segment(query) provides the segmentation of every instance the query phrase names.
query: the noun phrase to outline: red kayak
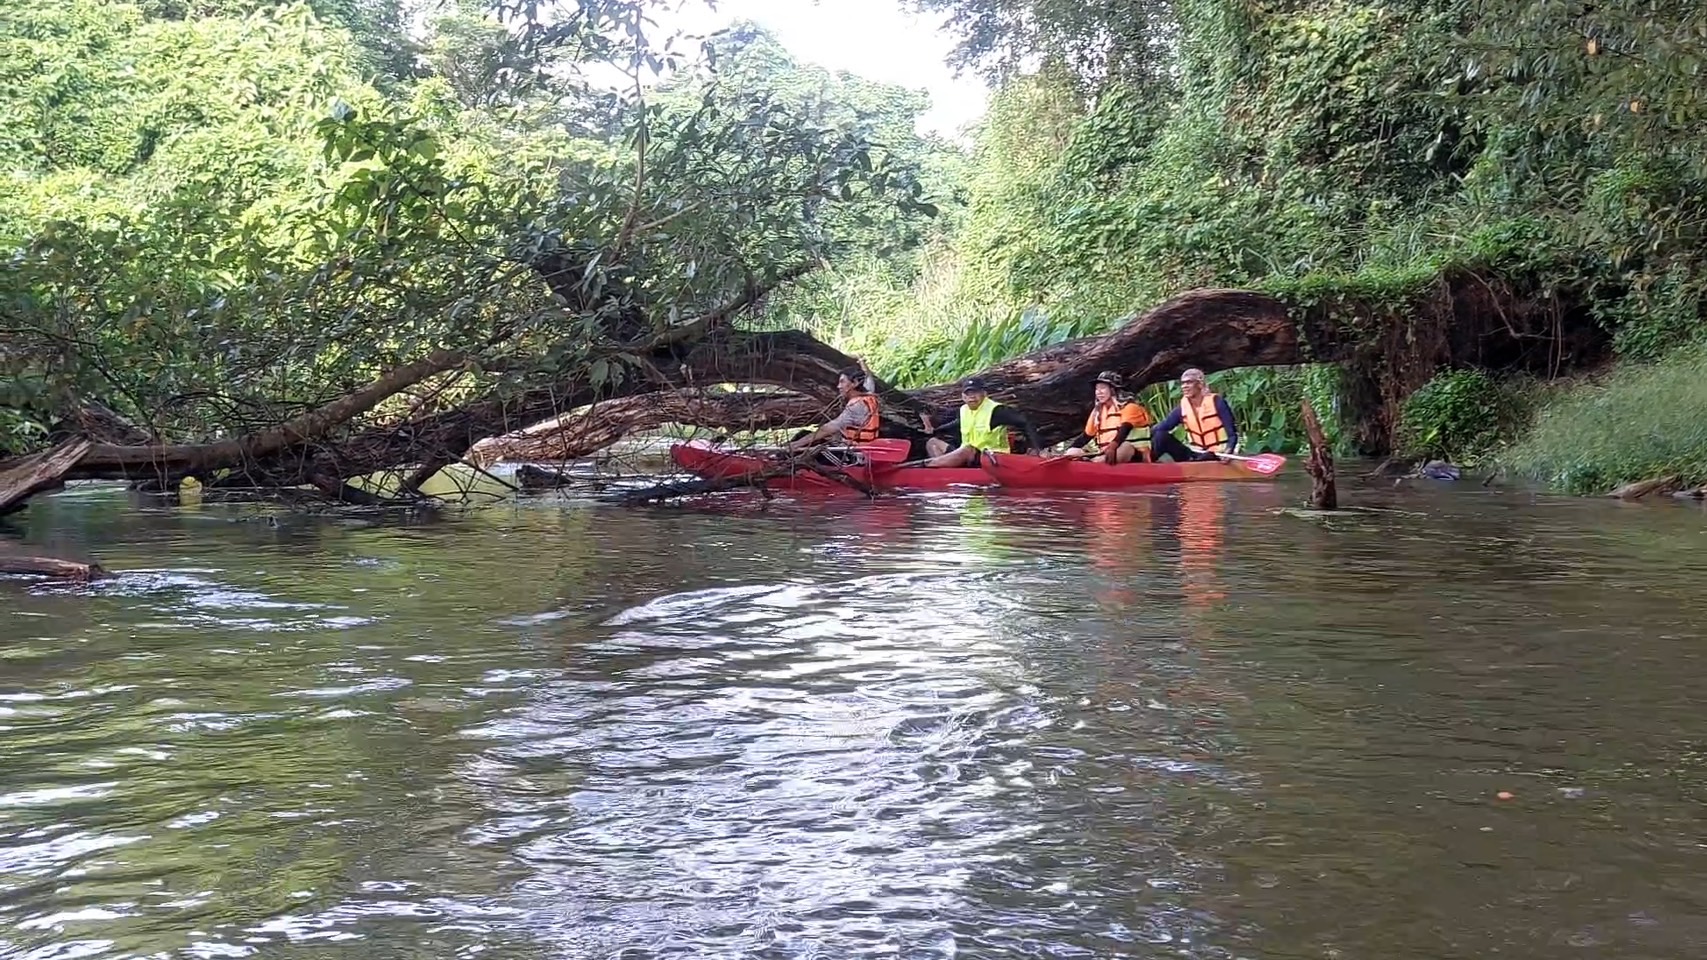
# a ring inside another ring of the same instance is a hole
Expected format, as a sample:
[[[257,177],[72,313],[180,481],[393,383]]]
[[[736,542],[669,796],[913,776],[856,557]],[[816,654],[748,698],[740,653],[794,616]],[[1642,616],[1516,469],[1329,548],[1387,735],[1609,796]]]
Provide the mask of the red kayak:
[[[1202,481],[1232,481],[1262,479],[1272,475],[1285,463],[1285,458],[1272,454],[1223,461],[1175,462],[1139,462],[1111,465],[1099,461],[1059,458],[1045,460],[1009,454],[989,454],[984,459],[984,469],[1002,486],[1011,488],[1077,490],[1113,490]]]
[[[807,469],[766,479],[765,486],[774,490],[828,492],[856,492],[856,487],[836,481],[833,474],[841,474],[861,485],[874,486],[873,473],[887,466],[892,467],[904,461],[909,450],[908,440],[900,439],[880,439],[874,442],[831,452],[829,456],[846,462],[836,465],[825,465],[824,470],[832,476]],[[671,445],[671,460],[680,468],[705,479],[724,479],[751,476],[776,468],[777,460],[756,452],[723,450],[702,441]]]
[[[872,482],[877,489],[892,490],[942,491],[960,487],[986,487],[996,484],[995,479],[981,467],[945,468],[933,468],[920,466],[878,467],[873,469]]]
[[[910,445],[903,439],[883,439],[830,454],[847,462],[824,467],[827,474],[802,470],[765,480],[767,488],[795,492],[854,492],[858,487],[836,481],[834,474],[843,474],[858,485],[881,490],[943,491],[956,488],[999,485],[1010,488],[1072,490],[1119,490],[1187,482],[1261,480],[1277,472],[1287,459],[1272,453],[1224,461],[1105,464],[1101,462],[1062,458],[1045,459],[1019,454],[986,454],[979,468],[931,468],[904,464]],[[679,468],[708,480],[756,475],[777,466],[777,461],[760,452],[723,450],[700,441],[671,446],[671,458]]]

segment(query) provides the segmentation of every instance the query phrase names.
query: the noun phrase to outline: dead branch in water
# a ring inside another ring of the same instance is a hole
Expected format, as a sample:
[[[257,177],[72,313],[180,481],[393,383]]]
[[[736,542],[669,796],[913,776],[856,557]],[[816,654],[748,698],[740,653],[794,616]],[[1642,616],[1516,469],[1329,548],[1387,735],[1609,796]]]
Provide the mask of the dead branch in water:
[[[1630,483],[1616,489],[1607,494],[1608,497],[1623,500],[1637,500],[1656,493],[1669,493],[1679,490],[1684,485],[1680,476],[1667,476]]]
[[[84,582],[106,578],[110,575],[99,564],[70,561],[53,558],[0,555],[0,574],[22,574],[41,575],[80,582]]]
[[[1306,470],[1312,480],[1311,507],[1316,510],[1329,511],[1338,509],[1333,457],[1321,425],[1310,402],[1306,399],[1302,405],[1302,412],[1308,440],[1309,452],[1306,462]]]

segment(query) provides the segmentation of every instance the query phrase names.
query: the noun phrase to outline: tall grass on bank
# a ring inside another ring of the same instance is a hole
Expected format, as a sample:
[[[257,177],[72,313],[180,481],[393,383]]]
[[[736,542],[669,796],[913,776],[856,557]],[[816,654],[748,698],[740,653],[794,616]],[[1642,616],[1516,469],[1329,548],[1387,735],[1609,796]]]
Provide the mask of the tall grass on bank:
[[[1531,432],[1498,459],[1511,470],[1562,491],[1577,494],[1601,493],[1629,482],[1674,475],[1696,485],[1707,480],[1707,347],[1692,346],[1683,348],[1656,364],[1620,366],[1604,379],[1570,388],[1545,404]]]

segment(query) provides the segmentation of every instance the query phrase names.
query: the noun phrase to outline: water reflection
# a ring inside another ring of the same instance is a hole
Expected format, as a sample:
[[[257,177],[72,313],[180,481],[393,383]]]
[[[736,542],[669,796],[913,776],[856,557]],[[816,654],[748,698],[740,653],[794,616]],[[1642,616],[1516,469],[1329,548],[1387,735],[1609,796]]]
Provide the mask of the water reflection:
[[[27,535],[94,552],[124,576],[95,588],[0,587],[0,956],[248,956],[306,947],[326,956],[1088,956],[1675,957],[1707,940],[1698,810],[1707,793],[1707,724],[1699,711],[1700,523],[1475,492],[1418,497],[1364,490],[1364,503],[1393,508],[1320,526],[1274,513],[1298,492],[1259,484],[1078,497],[965,494],[826,503],[780,500],[622,512],[534,502],[441,521],[283,518],[217,504],[179,512],[81,492],[33,510]]]

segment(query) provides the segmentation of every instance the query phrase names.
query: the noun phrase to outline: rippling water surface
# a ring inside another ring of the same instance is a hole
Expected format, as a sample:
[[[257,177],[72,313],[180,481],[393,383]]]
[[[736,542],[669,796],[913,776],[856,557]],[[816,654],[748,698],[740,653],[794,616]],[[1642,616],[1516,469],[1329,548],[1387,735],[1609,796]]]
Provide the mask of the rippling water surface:
[[[77,490],[33,506],[21,532],[49,550],[91,553],[122,575],[90,588],[0,580],[0,957],[751,957],[1674,958],[1707,954],[1707,608],[1701,512],[1482,493],[1359,491],[1351,499],[1391,509],[1319,523],[1274,513],[1299,495],[1294,486],[1240,485],[1093,497],[945,496],[878,502],[746,502],[638,512],[540,501],[422,522],[269,516],[253,507],[148,508],[110,490]]]

